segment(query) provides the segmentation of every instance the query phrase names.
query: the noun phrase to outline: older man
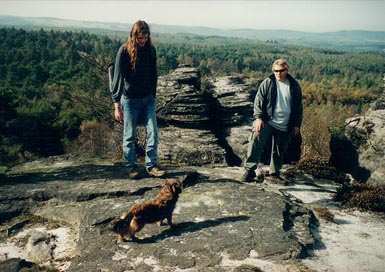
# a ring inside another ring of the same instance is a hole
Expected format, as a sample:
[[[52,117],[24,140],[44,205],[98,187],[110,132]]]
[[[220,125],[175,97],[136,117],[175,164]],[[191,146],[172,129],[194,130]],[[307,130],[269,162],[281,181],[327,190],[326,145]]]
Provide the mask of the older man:
[[[279,59],[273,62],[272,68],[273,74],[266,78],[261,84],[256,95],[254,103],[254,119],[252,133],[250,136],[246,157],[244,161],[244,172],[241,178],[242,181],[253,181],[256,176],[255,170],[256,170],[264,147],[272,138],[272,146],[269,175],[273,181],[278,182],[281,180],[280,173],[283,163],[283,156],[288,144],[292,137],[299,134],[303,116],[302,93],[300,85],[289,73],[289,66],[286,60]]]

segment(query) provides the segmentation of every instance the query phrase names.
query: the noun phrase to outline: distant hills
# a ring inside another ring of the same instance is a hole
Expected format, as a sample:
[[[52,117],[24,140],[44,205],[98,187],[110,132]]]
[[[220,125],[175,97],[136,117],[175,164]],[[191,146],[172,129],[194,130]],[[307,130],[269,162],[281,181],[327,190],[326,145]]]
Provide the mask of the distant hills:
[[[284,44],[294,44],[322,48],[329,48],[345,50],[372,51],[381,51],[385,52],[385,31],[379,31],[343,30],[335,32],[330,32],[316,33],[286,30],[285,29],[277,30],[239,29],[224,29],[196,26],[189,26],[167,25],[151,24],[152,32],[156,33],[173,34],[180,34],[182,33],[209,36],[218,36],[260,40]],[[9,16],[0,15],[0,26],[10,26],[26,28],[46,27],[61,28],[71,28],[88,30],[121,31],[127,32],[130,26],[125,23],[102,22],[86,21],[70,20],[54,18],[25,17]]]

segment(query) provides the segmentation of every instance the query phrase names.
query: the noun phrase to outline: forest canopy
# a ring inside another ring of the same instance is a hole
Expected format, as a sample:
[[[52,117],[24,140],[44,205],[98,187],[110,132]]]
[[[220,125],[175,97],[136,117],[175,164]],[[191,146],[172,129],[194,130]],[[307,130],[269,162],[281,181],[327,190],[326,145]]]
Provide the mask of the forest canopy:
[[[0,27],[0,112],[0,166],[39,156],[58,155],[78,149],[83,131],[97,124],[101,124],[106,128],[112,128],[112,103],[109,95],[106,68],[114,59],[119,46],[126,41],[127,32],[117,32],[94,34],[85,31],[65,30],[30,30]],[[283,45],[273,42],[263,42],[254,40],[185,34],[164,34],[152,33],[152,40],[157,50],[159,75],[169,74],[181,64],[189,64],[199,69],[203,77],[234,75],[262,78],[270,74],[272,61],[282,57],[289,61],[292,75],[299,80],[303,89],[305,108],[309,115],[321,115],[320,122],[339,122],[344,118],[361,113],[365,106],[380,95],[384,71],[384,54],[380,52],[354,52],[331,49],[317,49],[308,47]]]

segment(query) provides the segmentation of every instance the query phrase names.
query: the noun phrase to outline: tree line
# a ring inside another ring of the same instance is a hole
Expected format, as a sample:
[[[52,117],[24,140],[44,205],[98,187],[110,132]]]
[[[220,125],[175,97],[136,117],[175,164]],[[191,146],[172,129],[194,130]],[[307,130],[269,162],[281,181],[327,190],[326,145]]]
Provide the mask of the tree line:
[[[93,125],[102,124],[105,130],[113,127],[111,98],[109,93],[106,69],[109,63],[113,61],[118,48],[127,39],[127,32],[115,32],[99,34],[76,30],[62,30],[44,29],[30,30],[0,27],[0,132],[0,166],[40,156],[56,155],[78,149],[86,130]],[[152,33],[152,40],[157,50],[159,75],[165,75],[176,69],[179,64],[189,64],[199,69],[203,77],[234,75],[262,78],[271,73],[271,63],[278,58],[286,58],[291,65],[291,72],[300,82],[303,88],[305,108],[310,116],[329,121],[341,122],[342,118],[361,113],[365,106],[380,95],[384,70],[384,53],[368,52],[354,52],[286,45],[247,39],[231,38],[185,34],[164,34]],[[339,118],[328,115],[337,114]]]

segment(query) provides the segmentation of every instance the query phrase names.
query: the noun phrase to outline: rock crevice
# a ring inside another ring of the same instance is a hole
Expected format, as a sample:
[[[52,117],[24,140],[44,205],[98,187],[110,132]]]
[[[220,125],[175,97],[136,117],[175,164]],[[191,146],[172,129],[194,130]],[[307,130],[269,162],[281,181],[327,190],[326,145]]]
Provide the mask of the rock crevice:
[[[331,140],[330,147],[332,154],[330,160],[332,164],[343,171],[351,174],[356,179],[362,182],[377,183],[385,183],[385,95],[384,91],[378,99],[370,104],[369,108],[365,114],[361,116],[350,118],[346,121],[344,130],[340,133],[333,135]],[[384,87],[385,85],[385,77],[384,79]]]
[[[309,211],[287,202],[279,193],[267,189],[264,185],[240,183],[237,179],[241,169],[228,167],[168,167],[168,177],[176,177],[183,181],[183,191],[177,203],[173,220],[177,225],[174,229],[167,226],[148,225],[137,235],[142,241],[116,244],[116,234],[111,231],[111,221],[132,205],[153,198],[160,188],[162,181],[155,178],[145,178],[139,182],[121,177],[125,170],[123,166],[96,166],[85,169],[80,165],[62,169],[50,170],[52,176],[43,183],[25,183],[9,182],[1,186],[2,191],[1,212],[9,205],[21,205],[13,198],[14,193],[27,198],[33,190],[35,196],[24,203],[23,212],[24,216],[32,215],[38,219],[23,221],[20,216],[3,222],[9,226],[9,234],[2,233],[0,247],[0,256],[8,265],[10,258],[20,258],[39,265],[51,265],[63,271],[175,271],[175,269],[192,269],[196,271],[232,271],[235,265],[229,265],[230,260],[241,265],[256,257],[282,261],[303,256],[307,247],[312,244],[311,237],[304,234],[310,233]],[[57,173],[63,173],[67,171],[78,175],[71,174],[58,180],[54,178]],[[25,237],[31,241],[28,245],[19,243],[16,237]],[[35,177],[44,176],[46,168],[35,172]],[[32,237],[42,237],[46,246],[41,248],[39,240]],[[25,254],[14,254],[6,250],[12,248]],[[109,178],[95,178],[95,170],[102,175]],[[40,193],[45,197],[37,197]],[[17,176],[22,179],[24,174]]]
[[[159,151],[158,158],[160,162],[173,165],[184,164],[200,166],[211,164],[219,164],[231,166],[240,166],[245,155],[249,135],[251,131],[254,98],[261,80],[253,78],[243,78],[232,76],[209,79],[202,90],[200,85],[201,81],[199,71],[195,68],[188,66],[181,66],[169,75],[159,77],[157,90],[156,107],[159,129]],[[285,162],[291,162],[299,160],[301,151],[300,147],[301,143],[300,139],[294,139],[290,145]],[[143,127],[138,127],[138,154],[143,157],[145,145],[145,132]],[[115,144],[119,146],[111,150],[120,150],[122,128],[116,128]],[[270,159],[270,155],[262,155],[264,163]],[[264,153],[269,154],[270,150],[268,148]]]

